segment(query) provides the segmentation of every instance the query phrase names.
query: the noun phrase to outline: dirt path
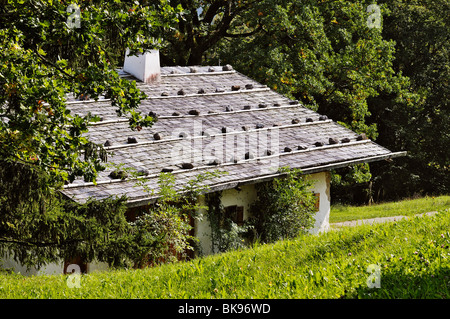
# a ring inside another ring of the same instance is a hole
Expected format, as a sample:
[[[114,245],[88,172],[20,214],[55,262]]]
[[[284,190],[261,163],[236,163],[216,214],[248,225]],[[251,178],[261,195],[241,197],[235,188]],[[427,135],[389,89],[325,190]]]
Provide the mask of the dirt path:
[[[391,222],[399,220],[406,218],[408,218],[408,216],[393,216],[391,217],[382,217],[369,219],[357,220],[342,222],[334,223],[330,223],[330,228],[333,229],[338,229],[342,227],[350,226],[354,226],[368,224]],[[435,214],[438,212],[430,212],[426,213],[420,214],[413,216],[425,216],[423,215],[430,216]]]

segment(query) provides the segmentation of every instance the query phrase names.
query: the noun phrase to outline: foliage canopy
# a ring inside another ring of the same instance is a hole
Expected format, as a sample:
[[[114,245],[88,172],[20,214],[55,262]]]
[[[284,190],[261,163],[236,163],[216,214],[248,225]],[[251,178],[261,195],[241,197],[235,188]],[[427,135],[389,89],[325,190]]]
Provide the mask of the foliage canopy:
[[[123,256],[131,253],[129,225],[123,217],[125,198],[98,203],[91,201],[80,207],[64,201],[53,191],[78,177],[95,182],[98,172],[104,169],[107,155],[102,146],[93,144],[83,135],[96,117],[71,114],[65,105],[70,98],[110,99],[118,115],[128,117],[130,129],[137,130],[152,125],[156,119],[139,113],[136,109],[145,96],[134,83],[120,78],[115,70],[121,64],[126,47],[132,54],[144,49],[160,48],[162,62],[167,65],[182,65],[232,63],[236,69],[359,133],[363,133],[392,150],[409,150],[409,157],[388,163],[365,164],[340,170],[333,175],[334,196],[353,201],[359,198],[349,196],[364,187],[361,198],[393,199],[417,193],[447,193],[449,189],[449,84],[449,2],[444,0],[378,0],[380,29],[369,22],[372,13],[367,11],[373,1],[324,0],[282,1],[231,0],[207,2],[199,0],[130,1],[76,1],[72,4],[49,0],[0,0],[0,252],[8,251],[12,245],[19,247],[15,256],[27,264],[40,264],[77,253],[87,260],[95,257],[113,264],[123,264]],[[154,231],[156,226],[147,222],[156,214],[164,220],[163,212],[174,216],[180,211],[165,200],[160,206],[141,219],[142,226]],[[172,230],[179,226],[186,232],[181,218]],[[132,248],[148,254],[144,246]],[[25,252],[31,247],[36,250],[32,255]],[[272,186],[279,198],[286,198]]]
[[[369,165],[360,165],[337,171],[333,176],[335,197],[347,201],[367,202],[370,198],[392,200],[416,194],[447,194],[450,183],[448,142],[450,137],[448,97],[449,59],[448,23],[449,5],[446,0],[380,1],[356,1],[341,0],[333,1],[311,0],[299,1],[239,0],[207,2],[199,1],[171,1],[184,7],[179,21],[172,24],[166,35],[161,51],[163,63],[171,65],[231,63],[237,70],[282,93],[299,100],[305,105],[359,133],[363,133],[393,151],[408,150],[409,156],[391,163],[377,163]]]
[[[69,99],[84,97],[95,100],[109,98],[118,115],[128,118],[130,129],[136,130],[152,125],[155,119],[137,112],[138,104],[147,96],[136,88],[136,83],[121,79],[116,71],[118,54],[123,55],[126,47],[131,49],[132,53],[158,45],[160,38],[160,29],[176,18],[176,10],[163,1],[130,2],[126,1],[83,1],[78,4],[47,0],[24,0],[18,1],[0,0],[0,7],[0,209],[0,253],[14,252],[14,257],[24,265],[39,267],[46,263],[79,255],[84,262],[95,258],[114,264],[123,264],[122,257],[128,253],[125,243],[130,240],[129,224],[125,220],[125,198],[111,199],[102,202],[90,201],[80,206],[64,200],[56,190],[78,177],[95,182],[98,172],[104,169],[107,155],[102,145],[93,144],[82,134],[88,131],[90,122],[99,120],[89,114],[85,116],[71,113],[66,104]]]
[[[79,24],[71,25],[74,13],[68,12],[68,5],[63,1],[37,1],[33,0],[13,1],[1,0],[0,5],[0,154],[2,160],[26,163],[37,166],[48,173],[55,182],[71,181],[79,175],[90,181],[95,181],[97,172],[103,169],[104,153],[101,146],[90,143],[82,134],[88,130],[89,122],[99,120],[89,115],[83,117],[71,113],[66,107],[68,96],[87,96],[91,99],[109,98],[118,115],[128,117],[131,130],[152,125],[154,118],[142,115],[136,110],[145,95],[137,89],[135,82],[121,79],[116,71],[117,64],[114,60],[115,47],[122,48],[129,47],[133,52],[158,45],[159,28],[175,17],[175,11],[165,1],[138,3],[130,3],[126,1],[95,1],[83,2],[78,6]]]

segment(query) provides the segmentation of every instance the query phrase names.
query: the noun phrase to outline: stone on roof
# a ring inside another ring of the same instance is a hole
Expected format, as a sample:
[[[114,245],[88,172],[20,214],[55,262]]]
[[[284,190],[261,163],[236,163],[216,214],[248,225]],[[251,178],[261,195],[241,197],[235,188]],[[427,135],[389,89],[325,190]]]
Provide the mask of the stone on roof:
[[[67,107],[74,113],[84,115],[90,112],[101,117],[102,121],[91,124],[86,136],[93,142],[104,145],[109,153],[109,161],[130,168],[134,168],[147,183],[147,187],[154,190],[154,195],[150,194],[126,174],[110,169],[100,172],[95,185],[79,179],[68,185],[62,191],[65,195],[80,203],[84,202],[90,197],[100,199],[112,196],[127,195],[131,204],[144,203],[158,195],[158,177],[161,172],[170,172],[175,176],[178,188],[198,174],[217,170],[229,173],[207,182],[212,191],[236,187],[240,184],[261,181],[275,176],[279,168],[287,166],[301,169],[306,173],[326,170],[354,163],[368,162],[391,157],[395,154],[371,141],[364,135],[359,135],[329,119],[243,75],[227,66],[161,67],[161,81],[149,84],[137,82],[138,87],[149,96],[142,102],[138,110],[143,114],[152,114],[157,120],[152,127],[136,131],[130,129],[127,119],[118,117],[109,99],[94,101],[87,100],[79,101],[71,100]],[[120,76],[131,80],[136,79],[119,69]]]

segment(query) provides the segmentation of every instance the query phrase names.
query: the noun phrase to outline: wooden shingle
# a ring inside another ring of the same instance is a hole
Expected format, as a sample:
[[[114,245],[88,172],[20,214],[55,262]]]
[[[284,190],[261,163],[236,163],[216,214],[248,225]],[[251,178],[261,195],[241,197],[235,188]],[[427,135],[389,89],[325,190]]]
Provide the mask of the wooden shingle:
[[[176,179],[178,188],[197,174],[219,170],[229,174],[205,182],[214,190],[234,187],[240,183],[248,183],[272,177],[279,167],[301,168],[305,173],[326,170],[353,162],[366,162],[392,156],[392,152],[367,139],[358,138],[358,134],[307,108],[296,101],[292,101],[261,84],[233,70],[224,72],[222,67],[196,67],[195,73],[188,67],[162,67],[161,72],[161,82],[154,84],[137,83],[139,88],[149,96],[140,104],[139,111],[143,114],[157,114],[157,121],[152,127],[133,132],[129,127],[127,119],[119,118],[109,100],[91,101],[71,101],[68,106],[72,113],[84,115],[90,112],[100,115],[102,121],[92,124],[86,136],[92,141],[102,145],[108,142],[109,161],[145,172],[142,177],[154,194],[148,193],[132,179],[112,179],[110,175],[112,168],[99,173],[96,185],[77,180],[65,187],[63,193],[78,202],[84,202],[90,197],[101,199],[110,196],[127,195],[130,203],[141,203],[156,196],[158,192],[158,176],[163,171],[171,171]],[[124,71],[118,71],[123,76],[133,81]],[[246,152],[254,155],[245,157]]]

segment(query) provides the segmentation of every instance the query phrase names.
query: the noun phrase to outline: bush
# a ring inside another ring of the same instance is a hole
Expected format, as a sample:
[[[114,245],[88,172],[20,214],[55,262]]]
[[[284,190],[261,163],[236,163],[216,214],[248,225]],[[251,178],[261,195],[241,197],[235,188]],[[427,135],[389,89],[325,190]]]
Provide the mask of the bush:
[[[251,219],[250,224],[254,227],[256,238],[264,243],[273,242],[282,239],[294,238],[301,233],[304,233],[313,226],[315,209],[314,210],[315,198],[310,189],[312,182],[306,180],[299,170],[291,170],[284,168],[281,170],[286,173],[286,177],[275,179],[265,183],[256,184],[257,192],[257,200],[251,207]]]
[[[192,226],[191,220],[202,217],[199,209],[207,207],[199,206],[198,198],[200,194],[209,188],[202,183],[208,179],[219,176],[218,172],[212,173],[200,174],[185,184],[182,190],[175,190],[175,177],[169,173],[161,173],[159,180],[159,196],[156,202],[139,212],[136,221],[132,223],[133,228],[134,262],[134,268],[140,268],[162,262],[171,262],[181,259],[187,258],[193,250],[198,239],[191,235]],[[145,184],[145,178],[138,182],[146,189]],[[150,193],[153,190],[147,189]]]
[[[215,193],[206,194],[205,199],[208,207],[207,216],[211,229],[211,236],[210,234],[212,248],[212,252],[224,252],[245,247],[245,242],[243,238],[247,235],[248,232],[252,227],[246,223],[243,225],[239,225],[232,220],[226,213],[221,201],[222,193],[220,192],[213,192]]]

